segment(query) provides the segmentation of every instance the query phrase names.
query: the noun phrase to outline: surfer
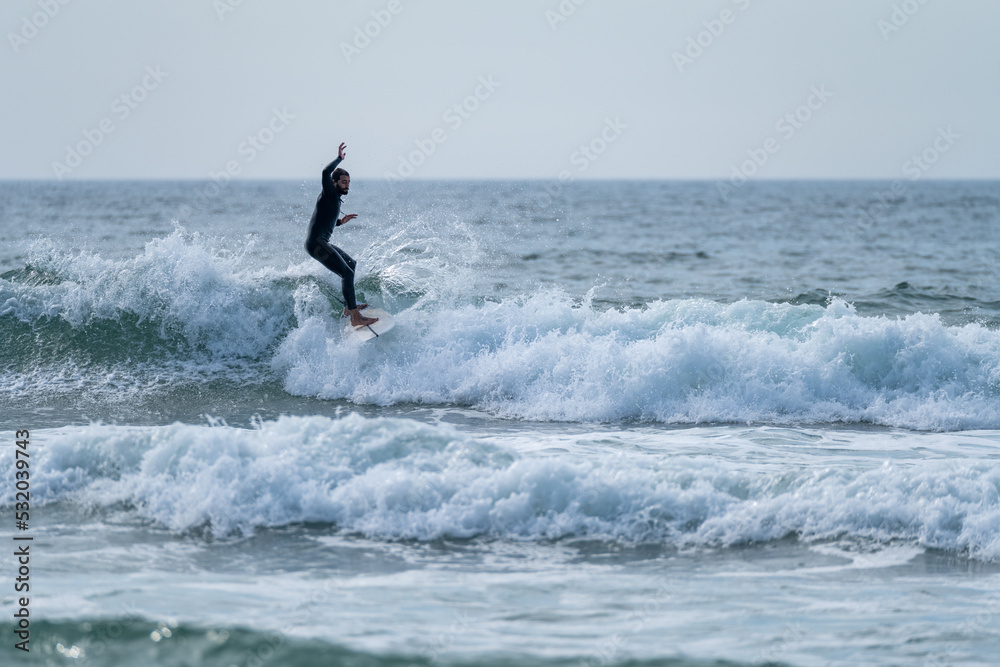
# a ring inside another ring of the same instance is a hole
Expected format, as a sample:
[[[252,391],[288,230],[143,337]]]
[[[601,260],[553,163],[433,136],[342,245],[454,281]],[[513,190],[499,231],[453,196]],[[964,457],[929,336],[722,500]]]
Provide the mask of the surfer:
[[[351,326],[362,326],[374,324],[379,318],[364,317],[360,312],[368,304],[356,304],[354,281],[356,261],[341,249],[328,243],[334,227],[344,224],[356,218],[358,214],[349,214],[338,219],[342,203],[341,197],[349,192],[350,177],[348,172],[337,167],[345,158],[346,143],[340,143],[338,157],[322,171],[322,191],[318,198],[308,229],[305,247],[310,255],[342,278],[342,287],[345,304],[344,316],[350,316]]]

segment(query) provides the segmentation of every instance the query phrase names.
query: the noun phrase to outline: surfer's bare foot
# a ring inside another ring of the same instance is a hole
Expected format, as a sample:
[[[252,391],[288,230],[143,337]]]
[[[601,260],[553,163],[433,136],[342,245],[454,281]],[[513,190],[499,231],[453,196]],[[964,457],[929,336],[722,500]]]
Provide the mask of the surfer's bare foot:
[[[357,310],[361,310],[367,308],[369,304],[363,303],[362,304],[358,304]],[[343,317],[345,317],[349,316],[349,312],[351,312],[345,307],[343,311]]]
[[[351,325],[355,327],[360,326],[364,326],[373,324],[378,321],[378,318],[365,317],[359,313],[360,307],[358,309],[346,311],[350,317]]]

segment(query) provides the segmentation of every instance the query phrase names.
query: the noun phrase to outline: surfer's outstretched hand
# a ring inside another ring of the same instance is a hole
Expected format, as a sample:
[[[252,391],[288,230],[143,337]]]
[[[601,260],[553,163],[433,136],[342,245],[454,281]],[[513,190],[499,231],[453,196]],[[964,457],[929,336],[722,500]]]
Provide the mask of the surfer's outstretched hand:
[[[342,160],[346,158],[346,143],[342,142],[339,147],[338,157]]]
[[[337,224],[337,226],[343,225],[352,220],[356,218],[358,214],[346,214]]]

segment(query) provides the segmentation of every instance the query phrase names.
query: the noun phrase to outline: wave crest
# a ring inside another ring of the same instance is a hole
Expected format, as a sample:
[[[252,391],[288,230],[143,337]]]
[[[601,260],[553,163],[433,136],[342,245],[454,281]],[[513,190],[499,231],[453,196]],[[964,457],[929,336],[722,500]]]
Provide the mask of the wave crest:
[[[439,290],[414,298],[415,273],[401,283],[393,277],[412,268],[405,262],[380,267],[362,281],[379,303],[397,314],[393,333],[363,347],[344,339],[329,272],[310,260],[284,270],[246,268],[246,256],[212,248],[208,240],[179,230],[147,244],[144,253],[130,259],[109,260],[92,253],[60,254],[46,241],[33,247],[27,267],[0,278],[0,392],[97,391],[113,396],[143,387],[203,383],[205,378],[230,371],[243,382],[270,382],[276,373],[289,394],[386,406],[407,403],[470,406],[504,417],[534,420],[599,421],[803,423],[861,422],[928,430],[1000,428],[1000,332],[977,324],[949,327],[936,315],[915,314],[900,318],[860,316],[850,304],[836,298],[826,305],[743,301],[727,304],[701,299],[654,301],[643,306],[600,309],[593,304],[593,292],[581,301],[554,289],[497,301],[447,296]]]
[[[701,457],[652,455],[630,449],[555,456],[513,450],[490,441],[472,439],[447,426],[353,415],[342,419],[287,417],[259,424],[255,430],[177,424],[160,428],[95,426],[48,431],[36,454],[32,491],[36,502],[77,502],[103,507],[130,506],[141,516],[177,532],[207,528],[217,536],[252,533],[256,528],[306,522],[332,523],[341,531],[382,539],[489,538],[523,540],[547,540],[582,537],[631,543],[650,542],[679,547],[727,546],[795,537],[806,540],[846,539],[907,542],[993,560],[1000,560],[1000,463],[976,460],[929,460],[851,468],[739,463]],[[0,452],[0,465],[10,464],[11,449]],[[5,505],[14,501],[9,487],[1,498]]]

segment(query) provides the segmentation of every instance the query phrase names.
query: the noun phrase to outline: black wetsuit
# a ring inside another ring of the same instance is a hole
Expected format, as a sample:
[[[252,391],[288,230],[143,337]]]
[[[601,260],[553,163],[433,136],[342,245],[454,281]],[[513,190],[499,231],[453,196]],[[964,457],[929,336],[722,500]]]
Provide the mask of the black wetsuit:
[[[346,252],[328,242],[333,229],[337,225],[342,201],[332,180],[332,173],[342,160],[338,157],[322,171],[322,192],[319,196],[308,229],[305,247],[309,254],[342,278],[342,288],[346,306],[350,311],[357,308],[354,284],[354,277],[356,262]]]

